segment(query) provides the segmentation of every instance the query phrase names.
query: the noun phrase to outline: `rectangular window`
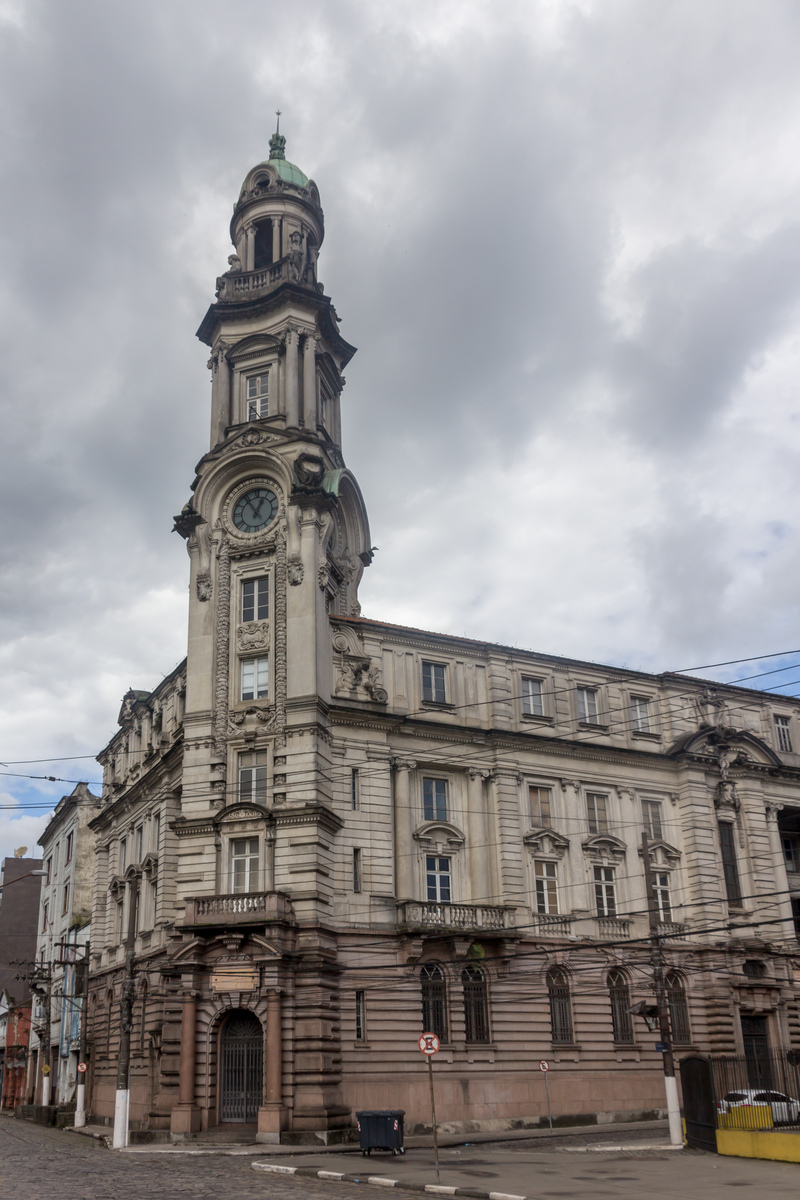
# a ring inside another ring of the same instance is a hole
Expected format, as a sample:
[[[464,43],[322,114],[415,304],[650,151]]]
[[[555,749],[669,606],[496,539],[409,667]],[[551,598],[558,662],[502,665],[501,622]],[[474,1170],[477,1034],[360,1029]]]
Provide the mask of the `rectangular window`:
[[[361,852],[361,848],[353,848],[353,892],[360,893],[362,889],[362,877]]]
[[[243,802],[250,802],[265,805],[267,800],[267,773],[268,753],[263,751],[241,754],[239,758],[239,800]]]
[[[650,716],[650,701],[648,698],[639,696],[631,696],[631,727],[633,731],[642,732],[652,732]]]
[[[357,768],[352,768],[351,773],[350,790],[351,810],[357,810],[359,806],[359,773]]]
[[[62,915],[68,914],[69,906],[70,886],[68,882],[63,888],[62,899]]]
[[[659,922],[670,922],[672,919],[672,914],[669,887],[669,877],[668,873],[657,872],[654,878],[654,892]]]
[[[48,923],[49,907],[48,903],[44,903],[42,911],[43,915],[42,922],[42,932],[46,932],[48,928]]]
[[[268,417],[268,404],[269,374],[267,372],[248,377],[246,381],[247,389],[247,420],[250,421],[262,419]]]
[[[143,856],[143,826],[139,826],[135,832],[136,856],[135,860],[137,863],[141,863]]]
[[[45,885],[49,885],[51,880],[52,870],[52,856],[49,856],[46,862],[46,870]]]
[[[151,832],[151,848],[154,853],[158,854],[160,839],[160,813],[157,812],[153,814]]]
[[[647,800],[642,800],[643,822],[643,826],[649,837],[655,840],[659,840],[663,838],[662,825],[661,806],[660,802]]]
[[[786,837],[782,837],[782,845],[787,872],[798,872],[798,867],[797,843],[794,838]]]
[[[246,893],[258,891],[259,865],[259,838],[242,838],[231,840],[231,865],[232,893]]]
[[[777,744],[779,750],[788,753],[792,753],[792,746],[790,734],[790,717],[775,714],[774,719]]]
[[[450,864],[449,858],[434,856],[426,856],[426,879],[427,901],[432,902],[450,903],[451,898],[451,887]]]
[[[719,822],[719,831],[723,872],[728,904],[737,907],[741,907],[741,894],[736,857],[733,825],[728,822]]]
[[[242,585],[242,622],[246,623],[269,618],[269,577],[260,577],[260,578],[245,580]]]
[[[121,838],[119,844],[119,862],[118,873],[121,875],[124,871],[127,865],[127,838]]]
[[[614,869],[609,867],[594,866],[594,880],[597,917],[616,917],[616,912],[614,876]]]
[[[74,834],[71,831],[67,836],[65,846],[65,864],[68,864],[72,859]]]
[[[422,666],[423,688],[423,700],[436,703],[446,703],[445,679],[445,669],[444,665],[423,661]]]
[[[594,724],[598,724],[598,690],[586,687],[578,687],[577,692],[579,721],[585,723]]]
[[[447,781],[443,779],[423,778],[423,807],[425,820],[447,820]]]
[[[267,656],[243,660],[241,664],[241,701],[268,698],[269,668],[269,661]]]
[[[522,682],[522,710],[525,715],[544,716],[542,688],[542,680],[533,678],[523,677]]]
[[[558,914],[557,882],[557,865],[553,862],[535,861],[534,866],[536,901],[536,910],[538,914]]]
[[[53,872],[54,878],[58,874],[59,856],[60,844],[61,843],[57,842],[54,849],[53,856]]]
[[[365,1022],[365,992],[362,990],[356,990],[355,995],[355,1039],[358,1041],[366,1041]]]
[[[529,787],[530,812],[532,824],[536,827],[547,828],[552,825],[552,809],[551,805],[552,793],[550,788],[533,785]]]
[[[607,803],[608,798],[606,794],[590,792],[586,794],[589,830],[591,834],[609,833]]]

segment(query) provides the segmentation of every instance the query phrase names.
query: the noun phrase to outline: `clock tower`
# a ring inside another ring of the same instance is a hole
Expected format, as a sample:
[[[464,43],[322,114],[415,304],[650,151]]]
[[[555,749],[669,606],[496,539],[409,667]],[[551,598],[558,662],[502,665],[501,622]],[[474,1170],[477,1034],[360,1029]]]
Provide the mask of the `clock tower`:
[[[294,1075],[292,1129],[329,1129],[350,1116],[339,1097],[338,1055],[331,1053],[330,1008],[335,1005],[335,953],[321,927],[333,912],[332,847],[342,823],[331,805],[331,738],[327,719],[332,687],[331,615],[358,616],[357,585],[371,558],[369,526],[361,493],[342,456],[340,410],[344,368],[356,351],[339,333],[339,318],[317,275],[325,224],[317,185],[285,157],[285,138],[277,132],[270,141],[270,157],[249,170],[234,207],[230,230],[234,249],[197,336],[211,348],[211,445],[196,469],[191,498],[174,523],[187,542],[191,571],[180,816],[175,820],[177,904],[186,903],[186,917],[173,956],[173,970],[202,1001],[193,1020],[220,1021],[220,1005],[245,1009],[243,978],[256,969],[261,999],[269,992],[266,1098],[257,1115],[260,1136],[274,1138],[287,1123],[280,1096],[281,1004],[297,1010],[296,985],[286,966],[287,958],[304,962],[304,1021],[292,1021]],[[181,1103],[172,1112],[173,1133],[191,1133],[199,1126],[196,1105]],[[264,904],[266,925],[256,940],[241,916],[252,903]],[[224,992],[225,969],[239,980],[230,993]],[[215,893],[204,905],[191,898]]]

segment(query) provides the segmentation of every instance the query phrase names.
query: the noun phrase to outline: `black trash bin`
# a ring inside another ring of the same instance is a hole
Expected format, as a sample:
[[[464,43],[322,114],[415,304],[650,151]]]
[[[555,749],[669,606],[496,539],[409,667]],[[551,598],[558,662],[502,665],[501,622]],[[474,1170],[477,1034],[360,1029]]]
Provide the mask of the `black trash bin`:
[[[362,1154],[367,1157],[373,1149],[389,1151],[394,1155],[406,1153],[403,1146],[404,1132],[404,1110],[371,1110],[356,1112],[358,1124]]]

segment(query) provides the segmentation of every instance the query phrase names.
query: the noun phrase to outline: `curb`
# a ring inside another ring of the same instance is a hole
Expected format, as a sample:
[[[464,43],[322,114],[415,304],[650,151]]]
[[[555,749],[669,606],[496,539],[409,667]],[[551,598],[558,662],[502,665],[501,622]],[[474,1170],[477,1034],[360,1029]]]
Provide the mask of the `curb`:
[[[496,1191],[485,1191],[476,1189],[430,1184],[422,1184],[391,1179],[383,1176],[361,1175],[324,1170],[310,1167],[295,1167],[264,1163],[251,1163],[252,1169],[283,1175],[295,1175],[335,1181],[367,1184],[388,1187],[398,1187],[406,1190],[450,1196],[462,1196],[469,1197],[473,1200],[529,1200],[529,1198],[515,1194]]]

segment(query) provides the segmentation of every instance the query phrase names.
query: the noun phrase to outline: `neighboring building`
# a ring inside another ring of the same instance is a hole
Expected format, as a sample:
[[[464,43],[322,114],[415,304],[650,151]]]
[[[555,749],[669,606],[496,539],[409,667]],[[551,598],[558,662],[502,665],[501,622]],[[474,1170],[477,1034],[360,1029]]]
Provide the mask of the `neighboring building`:
[[[662,1061],[654,1037],[628,1011],[635,999],[653,999],[641,834],[647,832],[667,967],[675,1047],[760,1054],[766,1045],[800,1045],[796,971],[800,963],[789,889],[800,885],[800,703],[675,675],[648,675],[362,619],[356,589],[373,552],[364,502],[339,447],[342,371],[353,354],[315,272],[324,229],[317,188],[283,157],[283,139],[275,135],[270,159],[248,173],[230,227],[237,253],[200,328],[213,371],[211,448],[198,465],[192,499],[175,521],[191,559],[188,658],[155,691],[125,696],[118,733],[99,757],[104,769],[102,808],[90,825],[97,834],[90,1007],[94,1114],[113,1115],[125,931],[131,903],[138,907],[130,1111],[134,1124],[184,1135],[225,1122],[253,1125],[260,1140],[332,1136],[361,1108],[403,1107],[410,1127],[429,1120],[426,1068],[416,1042],[424,1028],[443,1039],[436,1067],[440,1120],[496,1127],[542,1120],[547,1109],[538,1060],[548,1058],[556,1113],[626,1115],[664,1108]]]
[[[31,1017],[31,1002],[15,1005],[5,990],[0,996],[0,1109],[14,1109],[25,1100],[26,1073]]]
[[[26,978],[35,959],[40,895],[42,883],[41,870],[43,865],[39,859],[14,857],[4,859],[0,871],[0,995],[5,991],[14,1004],[22,1004],[30,998],[30,988]]]
[[[73,1099],[76,1086],[82,1000],[79,963],[83,960],[89,939],[95,859],[93,831],[89,827],[89,821],[96,813],[101,799],[92,794],[87,784],[79,782],[72,794],[61,799],[39,840],[43,853],[44,876],[42,880],[36,952],[37,961],[31,1047],[35,1060],[32,1076],[39,1080],[37,1099],[41,1100],[41,1077],[45,1062],[50,1069],[50,1104],[67,1104]],[[47,1037],[47,1012],[48,994],[50,1009],[50,1029]],[[42,1041],[47,1043],[47,1053],[40,1052]]]

